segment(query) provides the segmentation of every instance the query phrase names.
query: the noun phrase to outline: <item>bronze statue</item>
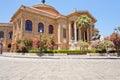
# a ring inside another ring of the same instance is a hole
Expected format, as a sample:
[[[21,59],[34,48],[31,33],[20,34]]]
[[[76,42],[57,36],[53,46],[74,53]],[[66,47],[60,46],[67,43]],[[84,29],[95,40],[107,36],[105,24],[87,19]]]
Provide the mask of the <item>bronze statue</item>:
[[[45,0],[42,0],[42,3],[45,4]]]

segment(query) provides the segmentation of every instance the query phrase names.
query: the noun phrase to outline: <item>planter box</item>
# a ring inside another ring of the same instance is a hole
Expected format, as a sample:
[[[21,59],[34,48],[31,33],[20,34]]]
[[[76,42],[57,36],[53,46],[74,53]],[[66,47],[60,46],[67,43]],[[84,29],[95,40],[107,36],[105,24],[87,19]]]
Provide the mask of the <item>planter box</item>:
[[[43,56],[67,56],[67,53],[43,53],[42,57]]]
[[[107,53],[90,53],[90,56],[107,56]],[[116,56],[118,54],[114,53],[109,53],[110,56]]]
[[[67,56],[67,53],[54,53],[54,56]]]
[[[67,55],[86,55],[86,53],[76,53],[72,52],[74,53],[67,53]]]

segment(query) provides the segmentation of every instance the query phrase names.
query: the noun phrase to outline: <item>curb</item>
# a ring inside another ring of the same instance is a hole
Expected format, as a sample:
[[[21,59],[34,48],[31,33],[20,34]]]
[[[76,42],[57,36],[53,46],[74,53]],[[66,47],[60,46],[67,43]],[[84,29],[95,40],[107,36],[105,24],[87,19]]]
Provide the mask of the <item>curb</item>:
[[[25,58],[38,59],[99,59],[97,60],[104,59],[112,59],[117,60],[115,59],[120,59],[120,57],[99,57],[95,56],[95,57],[88,56],[82,57],[83,56],[79,57],[66,57],[68,56],[64,57],[58,57],[60,56],[56,57],[44,56],[20,56],[10,55],[12,56],[6,55],[0,55],[0,56],[4,57],[17,58]]]
[[[2,55],[0,56],[4,57],[17,58],[25,58],[38,59],[59,59],[61,58],[56,58],[44,57],[39,56],[37,57],[31,57],[27,56],[29,57],[25,56],[24,57],[22,56],[12,56]]]

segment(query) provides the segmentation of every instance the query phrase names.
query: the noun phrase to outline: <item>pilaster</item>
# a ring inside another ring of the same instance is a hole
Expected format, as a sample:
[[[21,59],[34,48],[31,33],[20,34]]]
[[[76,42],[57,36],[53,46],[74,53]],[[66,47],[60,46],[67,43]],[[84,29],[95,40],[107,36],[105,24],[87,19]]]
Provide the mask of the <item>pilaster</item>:
[[[21,38],[23,35],[24,30],[23,27],[24,27],[23,22],[24,22],[23,19],[23,15],[21,15],[21,28],[20,26],[21,30],[20,28],[21,32]]]
[[[16,22],[17,26],[17,30],[16,35],[17,39],[20,39],[20,34],[19,36],[20,32],[20,27],[19,29],[20,24],[19,26],[19,21],[17,20]]]

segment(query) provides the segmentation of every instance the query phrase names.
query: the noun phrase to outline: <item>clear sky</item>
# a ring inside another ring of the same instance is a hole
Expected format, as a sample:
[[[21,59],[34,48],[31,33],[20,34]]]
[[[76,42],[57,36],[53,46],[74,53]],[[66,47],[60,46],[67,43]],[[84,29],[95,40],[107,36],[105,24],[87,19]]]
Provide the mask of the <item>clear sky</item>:
[[[98,28],[100,32],[100,34],[104,35],[105,36],[109,36],[114,30],[114,28],[120,26],[120,0],[46,0],[46,4],[50,5],[57,9],[61,14],[66,15],[72,12],[76,8],[78,10],[86,10],[90,12],[97,20],[96,25],[95,23],[96,28]],[[0,0],[0,22],[9,22],[11,18],[18,8],[22,5],[28,6],[32,6],[36,4],[40,4],[41,2],[41,0]]]

